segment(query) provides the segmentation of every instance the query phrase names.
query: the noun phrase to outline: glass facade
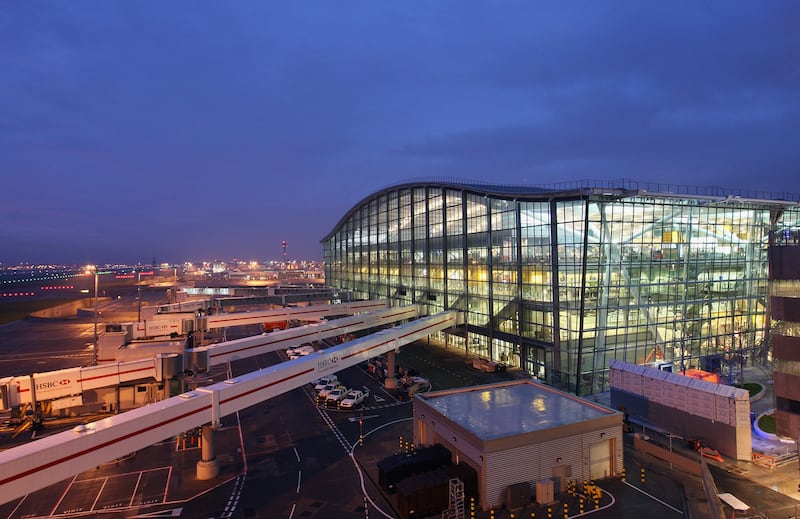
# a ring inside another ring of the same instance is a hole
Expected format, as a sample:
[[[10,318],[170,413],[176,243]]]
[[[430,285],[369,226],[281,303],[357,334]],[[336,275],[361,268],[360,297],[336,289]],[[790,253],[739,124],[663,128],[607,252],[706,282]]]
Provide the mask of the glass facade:
[[[450,308],[465,312],[466,327],[441,337],[449,346],[516,366],[556,387],[581,395],[608,391],[608,363],[613,358],[678,371],[691,368],[717,372],[734,383],[744,362],[764,362],[768,357],[768,242],[778,220],[797,219],[796,203],[713,195],[664,194],[641,189],[585,187],[563,190],[447,183],[406,184],[382,191],[356,205],[323,240],[326,264],[326,284],[351,291],[357,299],[389,298],[393,305],[420,304],[431,314]]]

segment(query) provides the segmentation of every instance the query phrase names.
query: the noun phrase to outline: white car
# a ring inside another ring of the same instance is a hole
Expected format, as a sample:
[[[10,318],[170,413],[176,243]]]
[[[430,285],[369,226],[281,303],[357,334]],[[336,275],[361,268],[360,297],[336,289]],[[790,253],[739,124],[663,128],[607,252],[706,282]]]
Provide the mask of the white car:
[[[287,355],[291,361],[297,358],[311,354],[315,351],[312,345],[305,345],[295,348],[291,348],[287,349]]]
[[[338,387],[333,389],[328,392],[325,399],[326,405],[336,404],[345,398],[349,390],[343,386]]]
[[[343,386],[337,382],[335,382],[325,386],[319,391],[318,396],[319,399],[326,399],[329,393],[334,390],[338,388],[343,388]]]
[[[329,375],[321,378],[314,381],[314,389],[318,392],[323,389],[326,385],[338,382],[338,376],[334,374],[335,375]]]
[[[369,394],[368,390],[354,390],[349,391],[341,401],[340,406],[343,408],[353,408],[363,403],[365,399]]]

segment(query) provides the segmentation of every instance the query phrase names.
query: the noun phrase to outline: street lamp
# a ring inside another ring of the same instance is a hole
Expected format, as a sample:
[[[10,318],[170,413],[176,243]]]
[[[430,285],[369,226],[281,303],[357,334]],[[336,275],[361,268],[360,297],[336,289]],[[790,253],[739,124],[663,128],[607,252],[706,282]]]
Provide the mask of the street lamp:
[[[137,323],[141,322],[141,308],[142,304],[141,297],[141,271],[137,272],[137,277],[137,296],[138,306]]]
[[[93,360],[93,365],[97,365],[98,347],[98,293],[99,273],[96,267],[94,269],[94,337]]]
[[[97,365],[98,355],[98,325],[99,303],[98,297],[99,295],[98,287],[99,283],[99,275],[111,273],[108,271],[99,271],[96,265],[91,265],[87,267],[86,273],[94,273],[94,342],[93,361],[93,365]]]

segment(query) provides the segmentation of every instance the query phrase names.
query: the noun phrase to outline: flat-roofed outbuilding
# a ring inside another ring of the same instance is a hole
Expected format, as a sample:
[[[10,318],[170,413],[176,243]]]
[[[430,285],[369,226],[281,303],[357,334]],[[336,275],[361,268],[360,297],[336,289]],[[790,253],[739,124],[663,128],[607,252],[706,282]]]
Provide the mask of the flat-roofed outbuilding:
[[[448,390],[415,395],[414,406],[414,438],[417,445],[443,444],[451,450],[454,462],[466,462],[478,471],[481,507],[486,509],[503,505],[507,487],[520,483],[529,483],[534,493],[538,483],[551,479],[556,491],[564,491],[568,480],[582,481],[616,476],[623,466],[622,413],[588,401],[534,381],[517,381]]]

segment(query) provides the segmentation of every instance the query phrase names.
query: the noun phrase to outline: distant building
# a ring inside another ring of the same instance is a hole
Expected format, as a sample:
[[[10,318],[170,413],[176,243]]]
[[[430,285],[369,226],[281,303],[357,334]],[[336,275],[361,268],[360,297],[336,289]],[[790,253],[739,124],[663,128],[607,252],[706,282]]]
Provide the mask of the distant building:
[[[397,305],[421,304],[433,313],[449,308],[465,311],[465,329],[437,336],[449,346],[518,367],[556,387],[581,395],[607,391],[609,360],[616,359],[677,371],[694,368],[719,373],[724,381],[737,381],[744,363],[769,361],[768,256],[770,237],[795,238],[800,218],[796,195],[734,193],[718,188],[692,188],[668,185],[646,186],[627,181],[598,185],[569,185],[551,189],[456,182],[451,180],[408,183],[385,188],[360,201],[339,220],[323,241],[327,284],[352,291],[354,298],[387,298]],[[799,416],[800,394],[781,404]],[[784,372],[800,373],[793,359]],[[793,327],[783,327],[783,334],[800,336]],[[800,323],[800,314],[788,320]]]
[[[769,302],[774,326],[772,330],[773,390],[776,403],[775,419],[777,435],[800,440],[800,227],[796,218],[787,222],[786,214],[776,212],[776,216],[783,225],[777,225],[769,240],[769,265],[771,285]]]

